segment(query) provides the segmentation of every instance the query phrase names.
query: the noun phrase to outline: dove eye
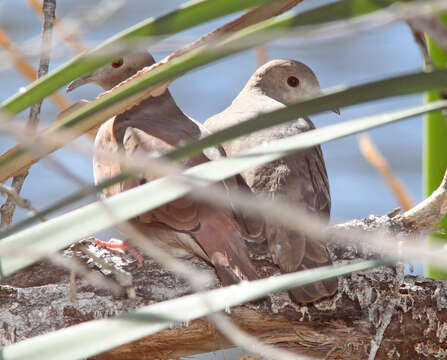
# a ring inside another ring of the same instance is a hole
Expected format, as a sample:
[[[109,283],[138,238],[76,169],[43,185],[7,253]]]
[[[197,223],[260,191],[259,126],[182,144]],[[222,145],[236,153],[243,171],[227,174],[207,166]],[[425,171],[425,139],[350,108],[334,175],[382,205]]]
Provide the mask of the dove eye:
[[[288,85],[292,87],[296,87],[298,86],[300,82],[299,79],[294,76],[289,76],[291,77],[288,77],[287,81]]]
[[[121,57],[120,59],[116,61],[111,64],[113,68],[118,68],[122,66],[123,64],[123,60]]]

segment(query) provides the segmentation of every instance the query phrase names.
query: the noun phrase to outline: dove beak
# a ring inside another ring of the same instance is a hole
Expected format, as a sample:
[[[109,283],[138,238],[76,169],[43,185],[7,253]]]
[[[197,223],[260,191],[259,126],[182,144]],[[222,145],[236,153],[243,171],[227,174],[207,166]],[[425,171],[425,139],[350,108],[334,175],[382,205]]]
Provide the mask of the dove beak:
[[[92,74],[88,74],[72,82],[67,86],[66,91],[67,93],[85,84],[91,83],[94,80]]]

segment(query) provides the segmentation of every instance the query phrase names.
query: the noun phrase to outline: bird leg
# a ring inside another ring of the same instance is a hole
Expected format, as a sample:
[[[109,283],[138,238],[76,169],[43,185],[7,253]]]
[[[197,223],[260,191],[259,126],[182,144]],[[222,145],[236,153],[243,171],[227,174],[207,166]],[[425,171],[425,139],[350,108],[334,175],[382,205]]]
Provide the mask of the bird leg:
[[[116,251],[123,253],[128,253],[135,257],[138,262],[138,268],[142,267],[144,263],[144,258],[141,254],[136,247],[131,244],[126,240],[122,240],[114,238],[109,239],[109,241],[103,241],[95,237],[92,237],[88,239],[94,243],[94,244],[111,250]]]

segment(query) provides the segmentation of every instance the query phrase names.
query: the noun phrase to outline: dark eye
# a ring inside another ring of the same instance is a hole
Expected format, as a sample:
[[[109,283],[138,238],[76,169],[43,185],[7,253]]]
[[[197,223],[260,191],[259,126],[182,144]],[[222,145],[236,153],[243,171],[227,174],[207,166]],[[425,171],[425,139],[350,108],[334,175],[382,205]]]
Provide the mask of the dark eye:
[[[290,76],[287,80],[288,85],[292,87],[296,87],[298,86],[300,82],[299,83],[299,79],[294,76]]]
[[[118,68],[122,66],[123,64],[123,60],[121,57],[120,59],[116,61],[111,64],[113,68]]]

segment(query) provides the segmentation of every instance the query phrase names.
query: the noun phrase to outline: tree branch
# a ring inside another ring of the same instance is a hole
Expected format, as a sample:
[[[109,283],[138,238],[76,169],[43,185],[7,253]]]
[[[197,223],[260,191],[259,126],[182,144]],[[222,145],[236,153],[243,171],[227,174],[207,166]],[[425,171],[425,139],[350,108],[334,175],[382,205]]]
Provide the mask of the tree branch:
[[[447,212],[447,172],[446,172],[440,186],[432,194],[432,195],[417,205],[400,216],[399,218],[405,228],[417,230],[434,228],[435,225],[444,217]]]
[[[444,282],[410,276],[402,279],[397,268],[382,268],[369,272],[352,275],[339,279],[339,292],[333,297],[308,306],[298,306],[290,302],[287,293],[273,294],[266,300],[233,308],[229,317],[244,330],[266,342],[303,354],[331,359],[350,358],[368,358],[374,350],[376,359],[395,358],[434,358],[446,353],[447,326],[444,321],[447,317],[447,289]],[[127,255],[118,255],[86,242],[90,250],[120,272],[132,277],[136,296],[134,300],[113,294],[108,290],[91,288],[84,280],[77,280],[77,294],[74,303],[70,298],[70,281],[66,271],[55,271],[54,265],[42,262],[12,276],[0,285],[0,318],[3,322],[0,331],[1,344],[5,345],[84,321],[111,316],[134,309],[139,306],[184,295],[192,291],[186,282],[167,271],[150,258],[145,259],[143,267],[139,268],[136,260]],[[446,177],[440,187],[425,201],[405,213],[374,216],[334,226],[330,230],[334,239],[330,240],[329,250],[334,261],[342,263],[375,256],[374,251],[367,253],[360,247],[343,247],[336,239],[347,230],[353,231],[380,232],[387,235],[415,234],[429,230],[446,213],[447,183]],[[199,319],[182,328],[167,330],[96,357],[96,359],[168,359],[227,348],[232,346],[207,320]],[[266,251],[265,245],[253,244],[250,251],[261,263],[266,274],[275,274],[279,269],[261,254]],[[115,276],[73,247],[65,252],[65,256],[79,258],[93,271],[100,271],[110,277]],[[214,278],[214,287],[218,283],[212,268],[197,258],[189,262],[197,269],[205,271]]]
[[[441,21],[434,15],[425,15],[427,16],[411,19],[408,23],[413,32],[421,34],[426,33],[442,48],[447,51],[447,29]]]

